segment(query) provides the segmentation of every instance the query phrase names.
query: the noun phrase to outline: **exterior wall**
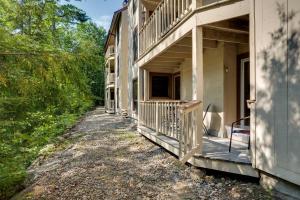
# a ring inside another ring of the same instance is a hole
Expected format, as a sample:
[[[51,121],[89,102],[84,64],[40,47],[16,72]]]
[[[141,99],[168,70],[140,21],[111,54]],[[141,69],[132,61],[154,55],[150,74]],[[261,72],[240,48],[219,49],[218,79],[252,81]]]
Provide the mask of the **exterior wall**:
[[[232,122],[236,121],[237,119],[237,51],[239,51],[239,48],[234,44],[229,44],[227,42],[224,46],[224,72],[225,70],[224,78],[224,124],[230,126]],[[244,53],[250,50],[246,48],[240,51]],[[231,133],[227,133],[228,136]]]
[[[128,81],[127,88],[128,86],[128,95],[127,93],[128,99],[128,105],[127,103],[128,111],[128,115],[133,118],[137,119],[137,113],[133,108],[133,81],[137,79],[138,79],[138,67],[135,60],[134,59],[133,54],[134,56],[133,49],[133,35],[135,28],[139,28],[140,19],[139,16],[140,16],[139,12],[141,12],[140,6],[140,2],[141,1],[137,0],[136,1],[137,8],[134,14],[133,9],[133,0],[130,0],[128,6],[128,20],[129,18],[128,25],[128,48],[127,48],[129,53],[128,56],[128,66],[129,66],[127,75]]]
[[[265,1],[255,0],[255,41],[256,46],[255,50],[256,62],[256,136],[255,140],[256,146],[256,167],[261,170],[296,184],[300,186],[300,155],[299,151],[300,137],[300,119],[299,115],[300,111],[300,58],[300,12],[300,5],[298,0],[263,0]]]
[[[224,130],[224,105],[223,107],[224,101],[224,68],[223,70],[224,62],[224,43],[219,42],[217,49],[204,49],[204,53],[203,57],[204,61],[204,101],[203,106],[204,104],[203,110],[205,111],[206,107],[210,104],[212,105],[206,117],[205,122],[210,132],[211,133],[222,137]]]
[[[181,100],[186,100],[184,101],[192,100],[192,64],[192,59],[186,59],[181,65],[180,67],[181,71],[180,70],[181,80]]]
[[[114,82],[115,81],[111,82],[110,80],[111,68],[115,66],[113,65],[114,61],[114,54],[110,54],[109,52],[110,50],[108,47],[106,55],[105,72],[105,110],[110,113],[115,112],[114,110],[115,106],[112,107],[111,101],[111,97],[110,93],[111,89],[115,87]],[[110,44],[109,46],[111,46]]]
[[[116,85],[115,92],[116,97],[115,99],[117,103],[118,101],[117,109],[118,107],[117,112],[126,114],[128,111],[128,57],[128,50],[127,52],[128,46],[128,11],[124,10],[121,15],[119,25],[117,28],[120,35],[119,38],[119,43],[116,38],[115,44],[116,48],[115,57],[115,68],[116,78],[115,87]]]

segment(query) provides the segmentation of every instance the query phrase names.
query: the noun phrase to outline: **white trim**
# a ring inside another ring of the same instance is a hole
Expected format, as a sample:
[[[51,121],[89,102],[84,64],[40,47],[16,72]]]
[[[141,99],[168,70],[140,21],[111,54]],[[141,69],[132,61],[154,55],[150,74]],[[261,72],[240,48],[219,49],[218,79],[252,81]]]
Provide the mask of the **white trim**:
[[[244,58],[246,59],[241,59],[240,61],[241,65],[240,74],[239,74],[241,78],[240,79],[240,114],[241,118],[244,117],[245,111],[244,109],[246,101],[245,103],[244,99],[245,98],[244,95],[245,87],[244,82],[245,76],[244,78],[245,73],[244,75],[245,69],[245,64],[246,62],[250,62],[250,59],[248,58]],[[242,122],[241,125],[244,125],[244,122]]]

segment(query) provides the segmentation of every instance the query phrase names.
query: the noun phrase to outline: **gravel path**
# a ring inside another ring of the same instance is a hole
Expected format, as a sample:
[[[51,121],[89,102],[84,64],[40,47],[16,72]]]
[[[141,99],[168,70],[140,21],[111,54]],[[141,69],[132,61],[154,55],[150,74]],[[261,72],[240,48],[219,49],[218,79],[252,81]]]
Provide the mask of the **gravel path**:
[[[102,199],[184,199],[270,199],[269,195],[257,184],[244,182],[240,180],[236,180],[225,176],[211,175],[207,175],[202,171],[182,164],[173,156],[136,133],[132,124],[128,119],[125,120],[119,117],[113,115],[105,114],[103,108],[98,108],[90,113],[74,128],[65,135],[58,139],[63,141],[60,146],[48,145],[43,152],[53,152],[50,154],[44,153],[29,169],[30,175],[30,179],[27,183],[27,188],[22,192],[13,198],[16,199],[45,199],[49,200]]]

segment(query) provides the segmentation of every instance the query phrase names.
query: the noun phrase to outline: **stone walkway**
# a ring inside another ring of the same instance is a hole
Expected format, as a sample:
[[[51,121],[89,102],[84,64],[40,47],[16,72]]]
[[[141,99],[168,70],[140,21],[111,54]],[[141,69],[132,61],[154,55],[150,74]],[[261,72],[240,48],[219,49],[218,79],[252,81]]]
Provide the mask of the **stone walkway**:
[[[113,115],[105,114],[103,108],[98,108],[91,112],[74,128],[62,137],[57,138],[62,141],[59,146],[48,145],[44,150],[42,156],[29,168],[30,178],[27,183],[27,188],[22,192],[14,197],[14,199],[29,199],[66,200],[93,199],[97,200],[104,199],[218,199],[270,199],[270,197],[258,184],[245,182],[229,178],[225,176],[211,175],[207,175],[202,171],[182,164],[173,156],[144,138],[135,132],[135,128],[130,121]]]

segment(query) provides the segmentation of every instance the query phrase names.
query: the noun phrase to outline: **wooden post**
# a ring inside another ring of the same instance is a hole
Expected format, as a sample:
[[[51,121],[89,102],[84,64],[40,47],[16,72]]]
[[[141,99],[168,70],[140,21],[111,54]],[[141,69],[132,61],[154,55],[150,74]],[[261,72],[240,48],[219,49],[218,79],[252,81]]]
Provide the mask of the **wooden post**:
[[[156,133],[159,133],[159,118],[158,105],[159,105],[157,101],[155,103],[155,113],[156,117],[155,115],[156,125]]]
[[[203,104],[203,31],[202,27],[197,27],[197,26],[192,29],[192,96],[193,100],[200,100]],[[203,110],[201,105],[200,112],[195,113],[195,117],[192,118],[194,118],[196,127],[194,136],[193,140],[196,145],[198,145],[202,146],[203,128],[202,130]],[[202,147],[201,150],[199,153],[202,153]]]
[[[143,87],[144,93],[144,101],[147,101],[149,98],[149,74],[146,70],[142,70],[144,71],[144,89]]]
[[[143,69],[138,68],[138,113],[137,111],[138,117],[138,126],[142,125],[141,124],[141,116],[142,118],[141,114],[142,112],[141,113],[141,108],[142,92],[143,88],[140,86],[143,85],[142,82],[143,73]]]
[[[192,4],[191,7],[192,5],[192,10],[194,10],[202,6],[203,4],[203,0],[192,0]]]

